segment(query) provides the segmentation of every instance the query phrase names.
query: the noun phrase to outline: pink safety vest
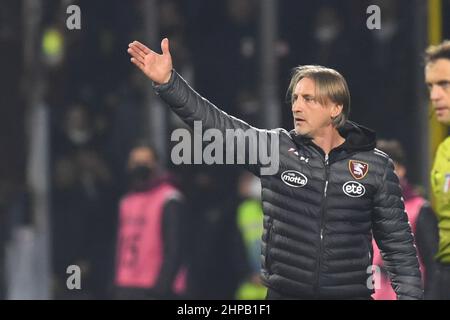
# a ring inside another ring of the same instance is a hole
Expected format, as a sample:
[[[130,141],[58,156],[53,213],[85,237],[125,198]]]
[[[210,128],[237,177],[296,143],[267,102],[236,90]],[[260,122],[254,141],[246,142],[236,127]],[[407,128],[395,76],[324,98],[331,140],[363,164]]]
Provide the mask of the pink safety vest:
[[[412,198],[405,202],[405,210],[406,210],[413,234],[415,234],[416,230],[417,223],[417,219],[421,209],[426,200],[421,197],[417,196]],[[380,289],[375,288],[375,293],[371,296],[376,300],[396,300],[396,295],[392,287],[389,279],[385,275],[381,275],[380,282]],[[377,246],[375,241],[373,239],[373,246],[374,252],[373,265],[381,267],[383,263],[379,248]],[[421,257],[419,255],[419,263],[422,276],[422,279],[424,279],[425,272],[424,267],[422,263]]]
[[[129,194],[120,202],[118,245],[117,248],[115,285],[123,287],[148,288],[152,288],[155,284],[158,278],[163,260],[162,225],[162,217],[164,204],[172,198],[180,196],[178,192],[174,187],[167,183],[164,183],[148,191]],[[173,291],[179,294],[185,290],[186,274],[183,268],[178,274],[173,284]]]

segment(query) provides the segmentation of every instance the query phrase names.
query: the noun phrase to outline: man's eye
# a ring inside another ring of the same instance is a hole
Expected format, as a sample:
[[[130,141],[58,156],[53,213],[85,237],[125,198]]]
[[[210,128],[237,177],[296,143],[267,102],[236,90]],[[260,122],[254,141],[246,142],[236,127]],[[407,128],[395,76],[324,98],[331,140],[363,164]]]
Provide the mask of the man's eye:
[[[441,81],[436,84],[436,85],[442,88],[442,89],[446,89],[450,87],[450,81]],[[432,87],[429,87],[430,91]]]

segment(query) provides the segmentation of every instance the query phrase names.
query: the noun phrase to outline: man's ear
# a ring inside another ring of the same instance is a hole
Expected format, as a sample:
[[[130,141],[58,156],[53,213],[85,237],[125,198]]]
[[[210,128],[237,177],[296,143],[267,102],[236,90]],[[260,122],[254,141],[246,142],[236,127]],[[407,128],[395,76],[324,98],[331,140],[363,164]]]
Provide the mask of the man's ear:
[[[333,104],[332,103],[331,110],[331,117],[334,118],[335,118],[340,115],[343,109],[343,105]]]

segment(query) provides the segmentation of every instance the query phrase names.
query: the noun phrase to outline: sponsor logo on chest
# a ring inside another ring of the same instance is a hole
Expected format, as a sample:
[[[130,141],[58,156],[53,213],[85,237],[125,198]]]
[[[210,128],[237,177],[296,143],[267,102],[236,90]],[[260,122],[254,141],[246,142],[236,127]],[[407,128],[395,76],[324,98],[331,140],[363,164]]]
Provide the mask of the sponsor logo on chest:
[[[365,194],[366,190],[363,184],[360,183],[356,181],[347,181],[343,186],[343,191],[346,195],[350,197],[357,198],[362,196]]]
[[[296,187],[296,188],[300,187],[304,187],[307,183],[308,181],[307,177],[303,174],[297,171],[293,170],[285,170],[281,175],[281,180],[287,185],[291,187]]]

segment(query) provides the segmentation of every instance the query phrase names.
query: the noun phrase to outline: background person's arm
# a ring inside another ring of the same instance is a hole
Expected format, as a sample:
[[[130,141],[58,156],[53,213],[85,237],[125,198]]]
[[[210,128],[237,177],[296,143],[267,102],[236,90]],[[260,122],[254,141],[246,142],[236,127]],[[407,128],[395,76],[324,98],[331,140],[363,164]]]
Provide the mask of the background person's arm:
[[[161,231],[163,242],[163,263],[162,261],[159,277],[154,289],[160,298],[175,298],[175,293],[173,287],[175,279],[183,263],[183,249],[184,245],[187,240],[185,227],[186,225],[183,221],[183,215],[186,207],[180,199],[172,199],[164,205],[162,220]]]

